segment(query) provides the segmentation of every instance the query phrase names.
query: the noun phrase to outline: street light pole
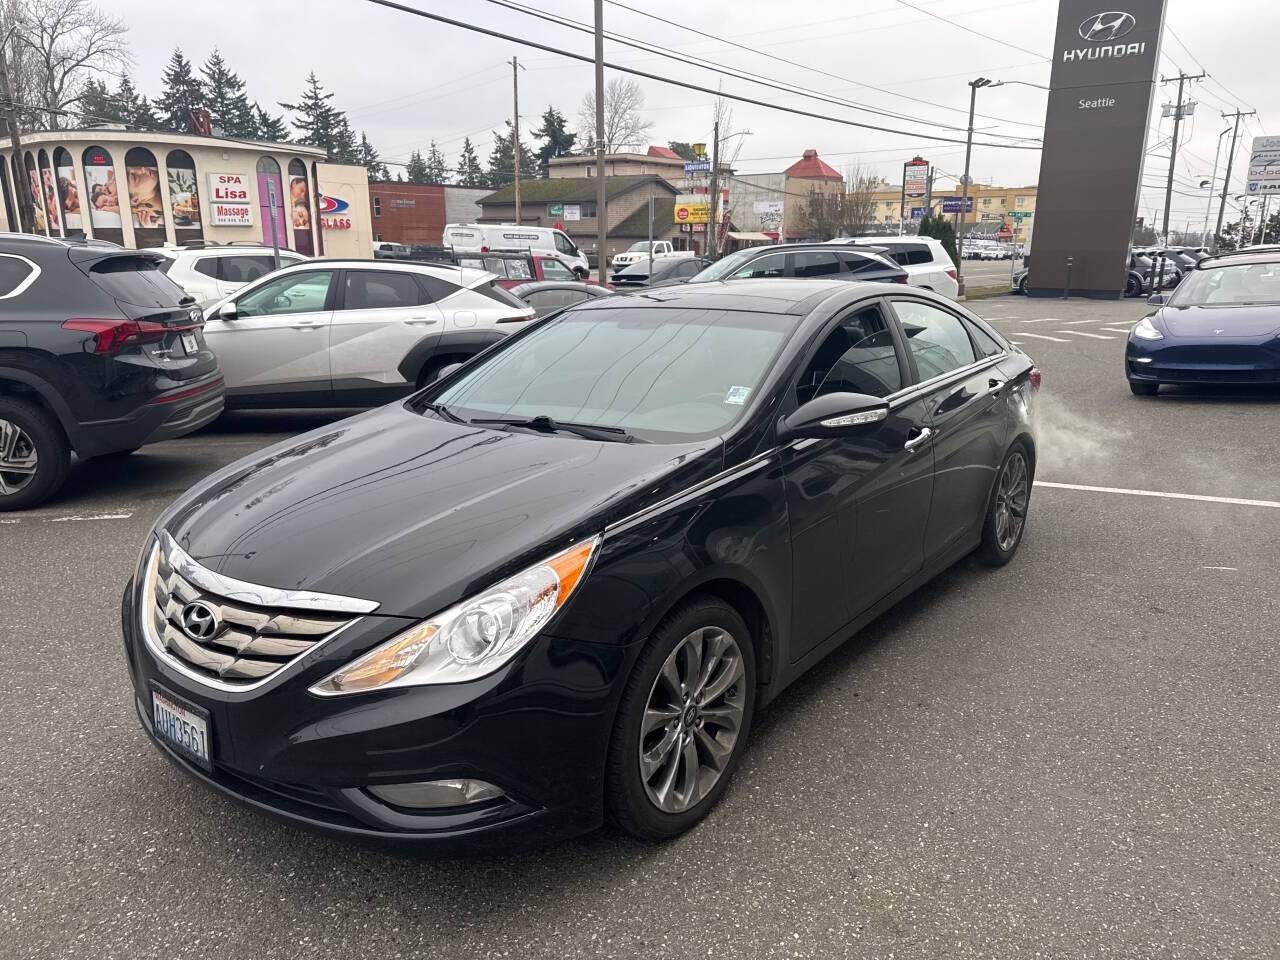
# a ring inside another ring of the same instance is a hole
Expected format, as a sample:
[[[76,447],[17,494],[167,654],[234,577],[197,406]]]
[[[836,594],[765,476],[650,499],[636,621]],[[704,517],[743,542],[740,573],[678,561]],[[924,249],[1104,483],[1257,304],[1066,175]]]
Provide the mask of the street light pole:
[[[606,242],[607,234],[604,125],[604,75],[603,0],[595,0],[594,11],[595,41],[594,45],[595,63],[596,148],[597,158],[596,166],[597,186],[597,278],[602,285],[606,280]]]
[[[992,85],[992,81],[986,78],[980,77],[969,82],[971,92],[965,156],[964,171],[962,179],[962,195],[959,214],[959,223],[963,229],[968,204],[971,156],[976,102],[976,91],[981,87]],[[958,296],[964,296],[965,286],[962,269],[963,257],[963,234],[957,238],[957,255],[960,260],[956,263],[958,291]]]
[[[1203,225],[1201,246],[1206,246],[1214,192],[1215,183],[1223,137],[1233,129],[1229,127],[1220,133],[1217,143],[1213,172],[1208,184],[1209,193]]]
[[[521,180],[520,161],[521,157],[519,133],[518,94],[518,70],[523,69],[518,63],[518,59],[514,54],[510,63],[513,70],[513,147],[515,224],[519,225],[521,221]]]
[[[1215,232],[1214,250],[1216,253],[1221,233],[1226,201],[1228,193],[1235,150],[1239,135],[1240,122],[1242,117],[1255,115],[1256,111],[1243,112],[1238,110],[1233,114],[1222,114],[1224,119],[1234,117],[1234,125],[1232,139],[1228,154],[1227,166],[1225,172],[1220,201],[1220,205]]]

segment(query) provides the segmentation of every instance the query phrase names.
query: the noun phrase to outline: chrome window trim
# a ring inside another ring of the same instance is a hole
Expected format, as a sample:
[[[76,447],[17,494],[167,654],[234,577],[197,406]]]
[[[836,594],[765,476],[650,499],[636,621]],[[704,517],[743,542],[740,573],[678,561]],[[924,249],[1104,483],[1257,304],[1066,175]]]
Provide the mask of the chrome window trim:
[[[895,409],[924,395],[969,377],[999,363],[1008,357],[1008,352],[1002,351],[1001,353],[986,357],[971,364],[907,387],[890,395],[886,399],[890,405],[890,409]]]
[[[12,298],[20,295],[41,275],[41,268],[34,262],[27,258],[17,254],[4,253],[0,256],[21,261],[30,268],[30,272],[13,290],[6,294],[0,295],[0,300]]]
[[[137,593],[136,615],[138,627],[148,650],[155,659],[194,683],[224,692],[238,694],[248,693],[283,682],[295,669],[298,663],[362,620],[359,615],[318,640],[308,649],[283,664],[274,672],[257,680],[245,683],[232,683],[203,674],[173,655],[155,635],[151,625],[151,611],[155,605],[155,579],[158,554],[165,545],[158,540],[151,548],[142,567],[143,582]],[[222,578],[225,582],[239,584],[244,582]],[[172,539],[162,532],[161,537],[172,543]],[[182,557],[190,558],[177,547]],[[201,567],[207,573],[213,573]]]

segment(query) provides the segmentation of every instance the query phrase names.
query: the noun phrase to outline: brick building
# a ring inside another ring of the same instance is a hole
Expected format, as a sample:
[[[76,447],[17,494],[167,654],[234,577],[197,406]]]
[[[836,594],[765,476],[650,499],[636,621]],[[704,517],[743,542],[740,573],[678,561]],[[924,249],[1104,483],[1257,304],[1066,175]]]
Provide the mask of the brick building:
[[[449,185],[418,184],[395,181],[376,181],[369,184],[370,207],[374,240],[411,244],[440,244],[445,224],[476,222],[482,213],[477,201],[490,192],[487,188],[473,188]]]

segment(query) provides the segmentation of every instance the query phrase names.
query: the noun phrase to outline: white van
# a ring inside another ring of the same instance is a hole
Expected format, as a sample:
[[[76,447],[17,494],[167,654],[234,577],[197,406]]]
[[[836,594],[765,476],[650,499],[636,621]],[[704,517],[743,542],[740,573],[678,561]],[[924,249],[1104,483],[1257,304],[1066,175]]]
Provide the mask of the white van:
[[[483,253],[503,251],[528,250],[557,256],[584,278],[589,275],[589,264],[586,256],[564,232],[554,228],[506,224],[473,224],[447,224],[443,233],[442,244],[456,253]]]

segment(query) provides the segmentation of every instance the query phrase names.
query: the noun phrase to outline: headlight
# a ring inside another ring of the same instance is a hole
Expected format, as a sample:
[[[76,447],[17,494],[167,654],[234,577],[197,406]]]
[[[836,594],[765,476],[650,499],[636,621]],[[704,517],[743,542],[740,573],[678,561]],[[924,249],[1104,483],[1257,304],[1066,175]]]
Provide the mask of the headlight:
[[[457,683],[477,679],[497,669],[526,645],[558,610],[580,580],[600,540],[598,536],[570,548],[413,627],[337,671],[309,689],[313,693],[326,696],[418,685]]]
[[[1160,340],[1164,338],[1159,329],[1155,326],[1150,317],[1145,317],[1136,324],[1131,332],[1133,336],[1145,340]]]

